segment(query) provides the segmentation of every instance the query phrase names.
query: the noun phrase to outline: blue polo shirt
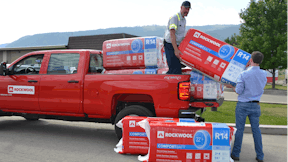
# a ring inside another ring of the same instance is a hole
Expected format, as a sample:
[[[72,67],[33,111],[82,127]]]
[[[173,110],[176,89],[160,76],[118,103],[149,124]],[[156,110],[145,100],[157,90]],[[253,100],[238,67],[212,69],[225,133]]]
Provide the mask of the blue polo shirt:
[[[267,77],[267,75],[266,71],[262,70],[261,70],[259,66],[251,66],[240,74],[237,79],[237,84],[235,89],[237,94],[238,94],[238,101],[243,102],[256,101],[260,101],[260,99],[262,95],[264,92],[264,88],[266,84],[267,80],[266,75]]]

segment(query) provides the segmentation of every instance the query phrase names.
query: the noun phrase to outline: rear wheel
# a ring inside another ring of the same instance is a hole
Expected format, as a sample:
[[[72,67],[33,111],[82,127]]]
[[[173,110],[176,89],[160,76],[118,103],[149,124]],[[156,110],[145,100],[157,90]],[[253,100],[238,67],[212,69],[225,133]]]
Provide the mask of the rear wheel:
[[[145,116],[150,117],[155,115],[148,109],[142,106],[138,105],[131,105],[119,112],[115,119],[115,132],[119,140],[120,139],[122,138],[122,129],[116,126],[116,125],[120,120],[126,116]]]

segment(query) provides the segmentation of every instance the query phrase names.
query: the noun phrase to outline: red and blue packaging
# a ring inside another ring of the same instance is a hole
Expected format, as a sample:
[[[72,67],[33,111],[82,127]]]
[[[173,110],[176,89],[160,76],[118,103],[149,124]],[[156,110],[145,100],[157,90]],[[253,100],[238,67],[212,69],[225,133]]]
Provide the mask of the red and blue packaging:
[[[198,30],[194,29],[189,29],[185,37],[181,43],[179,49],[183,55],[180,55],[182,62],[191,67],[196,69],[207,76],[218,82],[226,83],[235,86],[237,79],[238,75],[243,71],[251,58],[251,54],[248,53],[242,50],[228,44]]]
[[[109,40],[103,42],[103,66],[106,70],[125,69],[139,69],[162,68],[164,67],[163,54],[163,38],[157,37],[136,37],[134,38],[117,39]]]
[[[138,157],[138,161],[151,162],[160,161],[167,162],[171,161],[184,162],[230,162],[230,152],[232,136],[234,135],[236,129],[229,127],[223,123],[203,123],[169,122],[148,122],[146,119],[138,123],[146,132],[147,136],[149,140],[149,150],[147,155]]]
[[[146,134],[145,130],[139,126],[138,122],[139,122],[145,119],[149,122],[158,122],[162,121],[169,122],[190,122],[194,123],[195,121],[194,119],[170,118],[149,117],[130,116],[126,116],[116,124],[119,128],[122,128],[122,137],[114,149],[115,152],[122,154],[139,154],[144,155],[148,153],[149,145],[149,141]]]
[[[222,89],[223,85],[218,82],[215,81],[199,72],[194,70],[193,69],[191,73],[190,71],[191,78],[190,76],[191,87],[191,91],[190,92],[194,99],[203,100],[203,99],[212,100],[216,100],[220,98],[220,97],[224,97],[222,96],[223,92]]]

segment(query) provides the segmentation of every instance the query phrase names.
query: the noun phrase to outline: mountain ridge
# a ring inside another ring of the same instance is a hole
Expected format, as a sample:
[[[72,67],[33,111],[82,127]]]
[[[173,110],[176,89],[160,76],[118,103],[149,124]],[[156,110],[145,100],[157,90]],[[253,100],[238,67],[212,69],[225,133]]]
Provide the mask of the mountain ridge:
[[[9,44],[5,44],[5,48],[28,47],[46,46],[57,45],[67,45],[68,43],[69,37],[80,36],[98,35],[105,34],[125,33],[142,37],[147,36],[154,36],[163,37],[166,26],[151,25],[147,25],[147,26],[125,27],[110,28],[104,29],[91,30],[71,32],[61,32],[45,33],[25,36]],[[186,26],[186,30],[193,28],[199,30],[220,40],[224,41],[228,37],[232,36],[235,32],[238,36],[239,32],[240,24],[238,25],[217,25],[195,26]]]

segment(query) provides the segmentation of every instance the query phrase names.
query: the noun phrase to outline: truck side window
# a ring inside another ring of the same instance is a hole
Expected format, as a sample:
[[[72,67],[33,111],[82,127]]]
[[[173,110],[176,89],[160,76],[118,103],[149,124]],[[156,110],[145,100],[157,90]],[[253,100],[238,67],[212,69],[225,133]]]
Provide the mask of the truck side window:
[[[77,73],[78,66],[80,55],[76,53],[63,53],[61,54],[51,54],[48,66],[47,74],[73,74]]]
[[[97,54],[90,54],[90,61],[89,68],[89,72],[94,73],[100,73],[102,72],[104,68],[103,67],[103,63],[101,55]]]
[[[11,67],[10,66],[9,71],[12,71],[12,69],[14,70],[13,74],[17,75],[21,74],[28,75],[32,75],[39,74],[39,73],[41,66],[42,61],[44,56],[44,54],[39,54],[41,55],[33,55],[25,58],[17,63]]]

